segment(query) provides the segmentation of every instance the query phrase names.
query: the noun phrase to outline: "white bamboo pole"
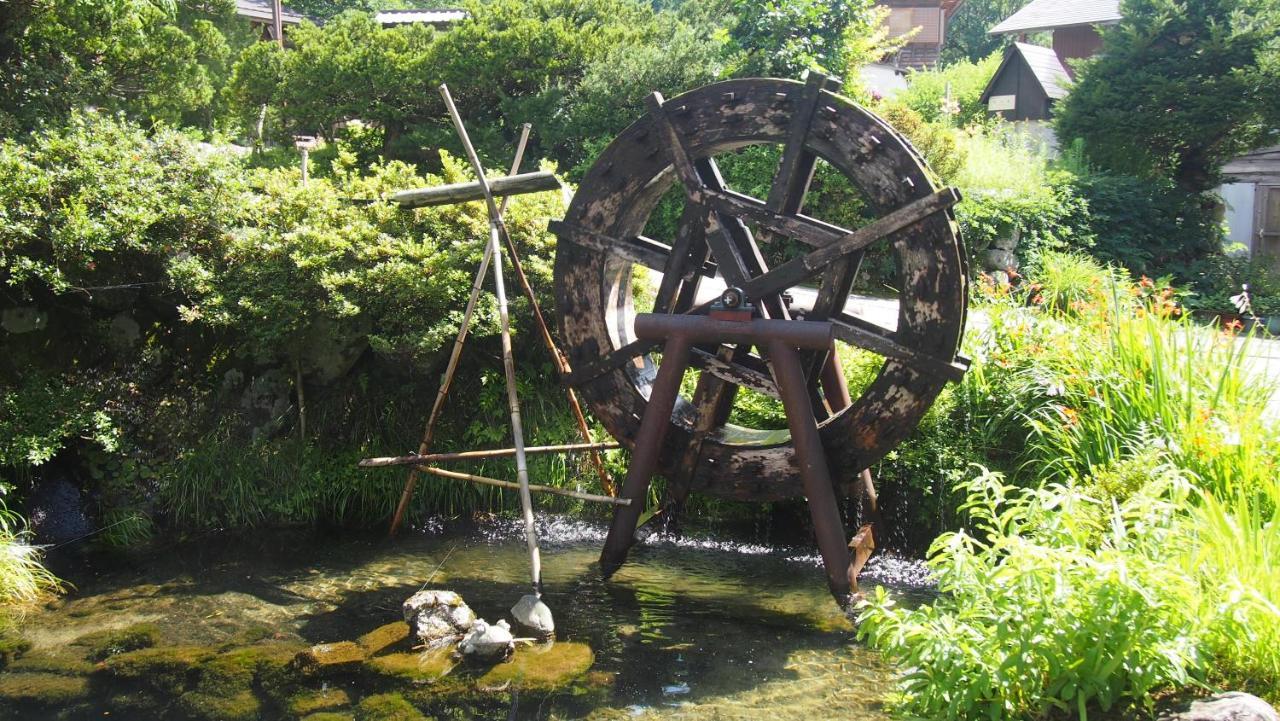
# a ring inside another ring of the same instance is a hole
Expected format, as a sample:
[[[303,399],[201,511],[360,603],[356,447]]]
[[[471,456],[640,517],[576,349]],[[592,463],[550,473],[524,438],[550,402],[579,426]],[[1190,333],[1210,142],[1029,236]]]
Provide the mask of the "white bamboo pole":
[[[489,233],[496,294],[498,302],[503,359],[514,446],[516,450],[517,478],[531,563],[531,574],[534,594],[539,597],[542,591],[540,553],[533,515],[523,432],[517,390],[507,302],[499,247],[502,218],[485,177],[485,172],[447,87],[444,83],[439,89],[457,132],[483,191],[490,218]]]
[[[495,250],[492,243],[486,243],[482,259],[476,274],[459,330],[454,344],[418,450],[418,455],[427,455],[433,441],[434,429],[441,413],[453,381],[477,302],[482,289],[484,279]],[[389,534],[394,536],[397,532],[414,490],[420,469],[416,466],[411,469],[393,518]],[[513,160],[511,174],[516,174],[522,161],[529,135],[530,125],[526,123],[523,127]],[[504,197],[499,213],[505,210],[508,199]]]

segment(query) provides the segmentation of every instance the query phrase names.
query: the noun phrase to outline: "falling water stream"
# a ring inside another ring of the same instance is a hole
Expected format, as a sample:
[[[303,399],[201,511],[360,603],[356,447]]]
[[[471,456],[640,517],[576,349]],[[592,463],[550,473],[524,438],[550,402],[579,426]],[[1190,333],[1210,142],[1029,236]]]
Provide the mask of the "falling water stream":
[[[86,660],[81,637],[150,622],[160,632],[155,649],[197,647],[225,654],[256,644],[290,648],[350,640],[401,617],[400,602],[424,586],[458,591],[479,616],[496,622],[527,589],[527,558],[518,527],[505,521],[460,526],[440,524],[418,529],[393,543],[374,537],[319,538],[306,533],[270,533],[244,537],[220,534],[136,553],[80,556],[59,569],[75,587],[63,599],[26,617],[20,631],[34,647],[0,676],[0,717],[49,718],[48,710],[66,718],[225,717],[251,710],[254,717],[298,718],[311,708],[288,698],[340,690],[319,719],[383,718],[359,703],[370,694],[400,694],[429,718],[662,719],[884,719],[882,702],[893,675],[876,654],[855,641],[854,630],[827,594],[819,561],[811,551],[708,540],[651,540],[609,581],[602,580],[594,564],[604,534],[600,526],[554,518],[543,522],[545,599],[556,617],[558,643],[589,646],[589,664],[534,690],[523,688],[519,677],[496,688],[473,682],[466,693],[432,695],[433,685],[420,679],[373,682],[362,672],[293,676],[271,689],[259,677],[242,687],[246,706],[230,709],[192,702],[198,666],[165,687],[149,679],[120,679],[119,660]],[[863,576],[864,587],[883,581],[908,602],[927,593],[919,563],[878,558]],[[40,680],[58,688],[41,696]],[[449,677],[455,681],[475,672],[460,670]]]

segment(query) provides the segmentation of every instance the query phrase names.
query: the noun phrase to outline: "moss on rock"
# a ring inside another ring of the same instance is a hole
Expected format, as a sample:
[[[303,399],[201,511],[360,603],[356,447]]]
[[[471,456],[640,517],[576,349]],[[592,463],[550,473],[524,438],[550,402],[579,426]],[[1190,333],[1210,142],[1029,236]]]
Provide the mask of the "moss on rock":
[[[262,704],[252,691],[246,689],[227,695],[214,694],[198,691],[189,692],[181,696],[178,705],[185,714],[191,717],[211,721],[253,721],[261,717]]]
[[[403,641],[409,637],[410,630],[407,623],[401,621],[386,624],[358,638],[356,642],[364,651],[367,655],[372,656],[382,652]]]
[[[339,712],[318,712],[302,717],[301,721],[355,721],[355,717],[353,713]]]
[[[356,643],[348,641],[315,645],[297,654],[295,660],[299,667],[311,672],[350,668],[364,661],[366,657],[365,651]]]
[[[87,659],[94,661],[101,661],[111,656],[156,646],[160,637],[159,628],[153,623],[139,623],[119,629],[108,629],[87,634],[76,639],[72,644],[89,648]]]
[[[304,692],[293,697],[286,706],[290,714],[301,717],[324,711],[330,711],[352,705],[349,694],[343,689],[335,688],[330,688],[325,690]]]
[[[365,669],[382,676],[418,682],[430,682],[442,678],[457,664],[448,648],[426,654],[412,653],[395,653],[372,658],[365,662]]]
[[[0,698],[6,702],[0,706],[14,704],[36,704],[54,707],[64,707],[79,701],[87,695],[89,683],[87,678],[45,673],[6,673],[0,677]]]
[[[104,673],[117,678],[140,682],[161,692],[176,695],[184,691],[200,665],[212,657],[212,653],[203,647],[193,646],[170,646],[144,649],[120,654],[107,659],[102,668]]]
[[[493,666],[476,680],[477,688],[481,689],[505,687],[509,683],[523,689],[537,691],[546,691],[563,687],[586,673],[594,662],[594,656],[589,646],[583,643],[571,642],[558,642],[548,646],[518,649],[511,661]]]
[[[31,649],[31,643],[24,639],[16,636],[6,635],[0,635],[0,671],[6,668],[25,653]]]
[[[95,665],[78,657],[58,656],[39,654],[28,654],[9,664],[9,670],[15,672],[38,673],[50,673],[68,676],[83,676],[92,673],[95,669]]]
[[[391,693],[368,696],[357,705],[357,720],[362,721],[429,721],[427,717],[399,694]]]

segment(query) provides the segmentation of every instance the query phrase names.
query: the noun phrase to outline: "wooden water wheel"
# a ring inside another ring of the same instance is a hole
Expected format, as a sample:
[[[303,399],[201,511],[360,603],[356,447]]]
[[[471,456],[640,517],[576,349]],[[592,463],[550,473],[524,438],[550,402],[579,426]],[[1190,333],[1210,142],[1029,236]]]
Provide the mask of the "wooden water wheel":
[[[563,221],[551,225],[560,240],[555,267],[559,328],[572,370],[569,378],[610,433],[624,445],[631,447],[655,376],[654,341],[636,340],[631,323],[637,310],[638,266],[660,272],[652,313],[703,313],[698,287],[715,276],[742,290],[764,318],[832,321],[837,340],[884,357],[876,379],[850,399],[835,352],[814,352],[805,357],[806,376],[835,485],[844,487],[903,440],[924,414],[946,382],[960,378],[967,364],[956,356],[966,315],[966,257],[950,208],[959,199],[955,191],[939,187],[911,145],[881,119],[836,93],[837,82],[813,73],[806,82],[771,79],[732,80],[705,86],[665,101],[655,92],[647,114],[617,137],[586,174]],[[658,465],[678,495],[692,490],[724,498],[765,501],[803,495],[787,431],[747,428],[728,422],[740,388],[775,397],[779,394],[767,359],[755,348],[723,345],[694,349],[692,364],[701,371],[695,389],[675,404]],[[887,244],[896,269],[899,306],[897,330],[888,330],[843,310],[866,251],[877,243]],[[859,192],[874,219],[857,228],[844,228],[801,213],[816,163],[827,162]],[[755,145],[778,145],[778,165],[766,198],[748,197],[727,186],[716,158]],[[660,200],[679,182],[685,202],[674,238],[649,238],[643,233]],[[802,250],[768,268],[763,243],[789,239]],[[789,290],[805,284],[817,285],[816,298],[805,307],[789,302]]]

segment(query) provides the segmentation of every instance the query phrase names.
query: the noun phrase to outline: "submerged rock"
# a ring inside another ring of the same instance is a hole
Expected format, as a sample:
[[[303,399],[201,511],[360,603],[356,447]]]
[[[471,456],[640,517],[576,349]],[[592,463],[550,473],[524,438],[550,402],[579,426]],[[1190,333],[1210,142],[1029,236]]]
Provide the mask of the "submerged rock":
[[[89,647],[88,660],[101,661],[115,655],[152,647],[158,643],[160,632],[158,627],[151,623],[138,623],[123,628],[98,631],[77,638],[72,645]]]
[[[365,650],[353,642],[346,641],[337,643],[319,644],[297,654],[296,662],[299,667],[309,670],[323,670],[349,667],[363,662],[366,657]]]
[[[350,706],[351,700],[346,690],[339,688],[328,688],[323,690],[305,692],[292,697],[288,704],[288,710],[292,715],[300,717]]]
[[[481,619],[476,621],[469,632],[463,639],[459,646],[459,651],[465,659],[478,662],[498,662],[507,659],[514,650],[514,639],[506,620],[500,620],[492,625]]]
[[[1228,692],[1192,702],[1187,709],[1160,716],[1160,721],[1280,721],[1280,716],[1271,706],[1261,699],[1250,694],[1239,692]]]
[[[587,674],[594,661],[594,655],[588,645],[575,642],[558,642],[532,648],[522,647],[509,663],[495,665],[476,680],[476,685],[480,690],[506,688],[508,684],[527,691],[542,692],[556,690]]]
[[[424,590],[414,594],[402,606],[405,621],[416,638],[430,650],[454,643],[469,631],[476,620],[476,615],[456,592],[444,590]]]
[[[11,703],[31,703],[52,706],[64,706],[80,700],[88,693],[88,678],[76,677],[45,673],[7,673],[0,677],[0,700],[4,701],[0,706],[5,706]]]
[[[358,638],[356,642],[369,656],[373,656],[388,649],[409,637],[410,631],[408,624],[403,622],[394,622],[382,626]]]
[[[535,594],[525,594],[511,609],[512,615],[520,626],[529,630],[540,640],[549,638],[554,635],[555,627],[554,620],[550,610]]]
[[[426,683],[433,682],[447,675],[457,663],[449,649],[439,649],[425,654],[411,653],[393,653],[372,658],[366,661],[365,668],[378,675],[397,679]]]
[[[357,716],[360,721],[427,721],[427,717],[422,714],[418,709],[398,694],[388,693],[368,696],[360,702],[357,708]]]

